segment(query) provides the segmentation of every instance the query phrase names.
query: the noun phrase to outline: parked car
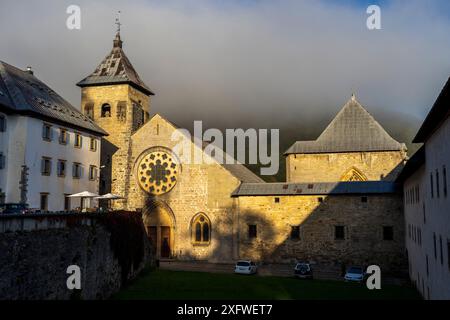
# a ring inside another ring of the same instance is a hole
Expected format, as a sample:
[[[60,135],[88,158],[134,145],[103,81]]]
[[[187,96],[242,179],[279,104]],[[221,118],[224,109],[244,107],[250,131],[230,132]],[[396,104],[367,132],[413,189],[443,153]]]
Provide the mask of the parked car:
[[[308,262],[298,262],[295,267],[294,270],[294,276],[298,278],[307,279],[312,279],[313,277],[313,270],[311,264]]]
[[[255,262],[248,260],[241,260],[237,262],[235,268],[235,273],[242,274],[256,274],[257,272],[257,266]]]
[[[361,282],[364,280],[366,274],[364,268],[360,266],[352,266],[348,268],[344,277],[345,282],[346,281]]]
[[[2,205],[1,212],[3,214],[23,214],[28,213],[28,206],[27,204],[17,203],[7,203]]]

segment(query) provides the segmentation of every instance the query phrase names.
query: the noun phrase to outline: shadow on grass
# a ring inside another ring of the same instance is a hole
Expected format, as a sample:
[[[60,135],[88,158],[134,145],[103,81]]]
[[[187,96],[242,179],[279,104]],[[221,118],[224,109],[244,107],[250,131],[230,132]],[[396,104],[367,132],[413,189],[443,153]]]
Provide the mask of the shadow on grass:
[[[147,269],[142,275],[121,291],[111,298],[115,300],[178,300],[201,299],[211,300],[218,299],[236,299],[240,300],[251,299],[286,300],[370,300],[375,299],[396,300],[401,299],[416,300],[421,298],[413,287],[404,286],[384,285],[381,290],[368,290],[364,284],[347,283],[340,281],[318,280],[301,280],[292,278],[280,277],[247,276],[243,275],[177,271]]]

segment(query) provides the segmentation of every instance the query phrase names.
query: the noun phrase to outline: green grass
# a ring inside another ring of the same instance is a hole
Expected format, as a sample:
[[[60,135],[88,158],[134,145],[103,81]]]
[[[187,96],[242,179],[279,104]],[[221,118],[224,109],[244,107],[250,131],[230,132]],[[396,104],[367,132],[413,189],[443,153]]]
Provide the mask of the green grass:
[[[172,299],[176,300],[205,299],[274,299],[280,300],[299,299],[421,299],[414,288],[403,286],[382,286],[382,290],[368,290],[364,284],[347,283],[342,281],[314,280],[301,280],[293,278],[252,276],[229,274],[218,274],[210,273],[158,270],[147,271],[126,288],[114,295],[112,299],[131,300],[154,299]]]

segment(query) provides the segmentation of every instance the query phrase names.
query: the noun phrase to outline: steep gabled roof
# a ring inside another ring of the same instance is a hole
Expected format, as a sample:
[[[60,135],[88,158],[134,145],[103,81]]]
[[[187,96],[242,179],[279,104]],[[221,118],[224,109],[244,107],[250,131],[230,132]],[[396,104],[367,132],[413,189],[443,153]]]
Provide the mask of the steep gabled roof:
[[[59,95],[44,83],[38,79],[30,72],[24,71],[4,62],[0,61],[0,105],[10,112],[37,117],[49,121],[57,122],[77,128],[82,129],[101,135],[107,135],[107,133],[86,116]]]
[[[250,170],[244,165],[237,162],[233,164],[227,164],[216,162],[219,164],[232,175],[242,182],[253,183],[265,183],[264,180]],[[179,129],[180,127],[165,118],[159,114],[154,114],[147,123],[149,123],[155,118],[159,118],[168,123],[176,129]],[[185,138],[191,139],[191,143],[198,145],[200,144],[203,151],[207,144],[201,142],[198,144],[195,143],[194,137],[187,137]],[[145,127],[145,125],[139,129],[135,134],[141,130]]]
[[[402,143],[400,143],[393,139],[373,117],[363,107],[356,99],[354,94],[351,99],[347,102],[341,110],[317,139],[313,141],[298,141],[287,150],[284,154],[349,152],[374,151],[387,151],[406,150],[406,146]]]
[[[114,41],[113,42],[113,48],[110,52],[97,67],[93,73],[76,84],[81,87],[101,85],[120,84],[128,84],[149,95],[155,95],[141,79],[122,49],[122,41],[118,32]]]
[[[425,142],[430,135],[450,116],[450,77],[441,92],[427,116],[413,141],[414,143]]]

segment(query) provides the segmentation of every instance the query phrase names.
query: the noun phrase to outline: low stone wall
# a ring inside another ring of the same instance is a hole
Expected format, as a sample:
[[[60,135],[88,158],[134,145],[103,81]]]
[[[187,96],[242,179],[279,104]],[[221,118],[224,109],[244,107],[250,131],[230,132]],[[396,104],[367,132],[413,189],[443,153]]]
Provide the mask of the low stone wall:
[[[100,215],[92,214],[61,214],[6,216],[0,216],[0,299],[14,300],[23,299],[105,299],[119,290],[124,283],[133,278],[146,266],[154,263],[140,214],[128,212],[117,212]],[[80,266],[81,276],[81,290],[68,290],[66,283],[69,276],[66,269],[71,265]]]

